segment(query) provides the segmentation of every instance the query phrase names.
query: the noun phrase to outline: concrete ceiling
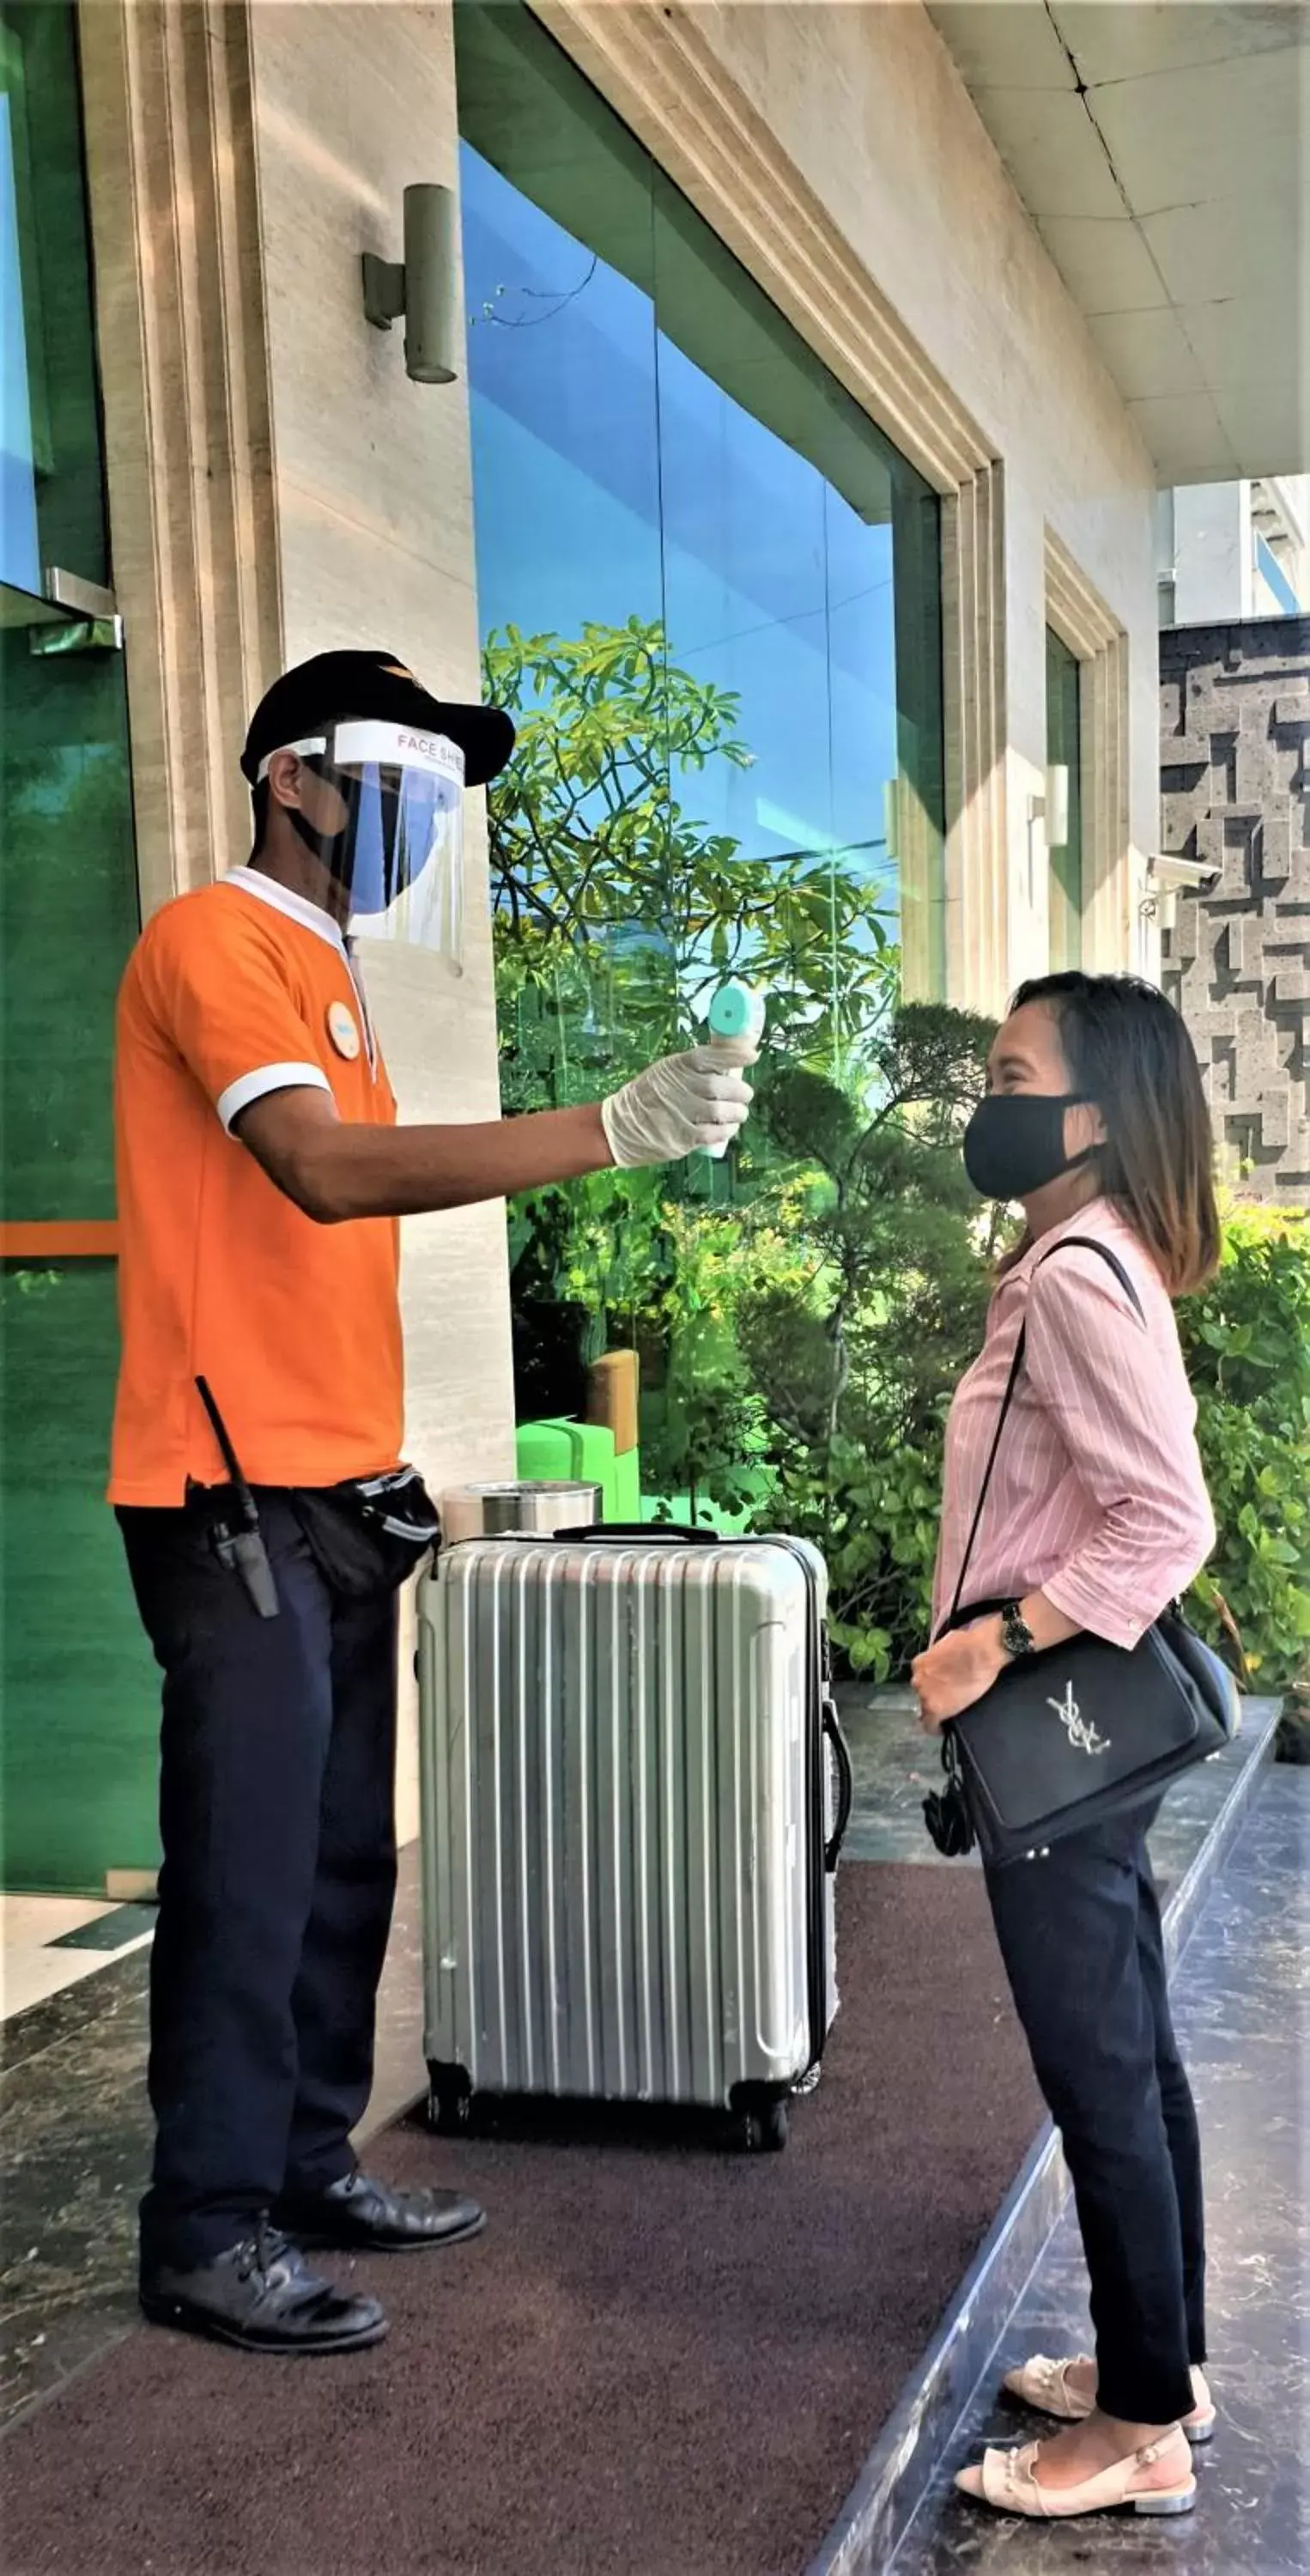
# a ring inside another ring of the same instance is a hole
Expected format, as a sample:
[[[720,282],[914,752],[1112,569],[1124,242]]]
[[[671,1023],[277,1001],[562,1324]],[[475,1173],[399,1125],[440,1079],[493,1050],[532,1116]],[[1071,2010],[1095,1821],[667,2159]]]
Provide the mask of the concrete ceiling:
[[[966,0],[926,2],[1013,181],[1136,420],[1164,485],[1310,470],[1310,8],[1275,0]]]

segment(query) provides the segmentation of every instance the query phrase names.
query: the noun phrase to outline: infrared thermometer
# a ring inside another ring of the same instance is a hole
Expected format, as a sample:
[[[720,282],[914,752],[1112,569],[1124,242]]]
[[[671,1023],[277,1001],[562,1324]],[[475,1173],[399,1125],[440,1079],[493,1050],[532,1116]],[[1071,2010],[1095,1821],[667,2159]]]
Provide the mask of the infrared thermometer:
[[[765,997],[736,979],[725,982],[715,993],[708,1012],[709,1043],[727,1066],[744,1067],[756,1059],[765,1024]],[[722,1159],[727,1151],[727,1141],[721,1146],[705,1149],[712,1159]]]

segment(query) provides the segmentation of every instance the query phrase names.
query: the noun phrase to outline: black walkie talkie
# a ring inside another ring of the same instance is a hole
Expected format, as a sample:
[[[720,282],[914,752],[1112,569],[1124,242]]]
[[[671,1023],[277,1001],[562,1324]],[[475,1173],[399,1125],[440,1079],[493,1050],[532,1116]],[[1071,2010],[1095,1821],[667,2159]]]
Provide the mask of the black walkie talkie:
[[[243,1526],[234,1531],[225,1520],[217,1519],[212,1523],[214,1552],[227,1570],[238,1572],[256,1615],[266,1619],[278,1616],[280,1608],[273,1572],[261,1531],[257,1505],[240,1465],[223,1419],[206,1378],[197,1375],[195,1383],[221,1451]]]

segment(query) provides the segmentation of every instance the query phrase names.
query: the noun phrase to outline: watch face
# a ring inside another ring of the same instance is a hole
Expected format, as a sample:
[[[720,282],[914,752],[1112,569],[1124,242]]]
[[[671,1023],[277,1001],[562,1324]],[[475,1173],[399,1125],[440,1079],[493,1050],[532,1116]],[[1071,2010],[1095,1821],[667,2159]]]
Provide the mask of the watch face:
[[[1006,1651],[1012,1656],[1026,1655],[1034,1650],[1034,1639],[1017,1605],[1010,1605],[1003,1614],[1003,1641]]]

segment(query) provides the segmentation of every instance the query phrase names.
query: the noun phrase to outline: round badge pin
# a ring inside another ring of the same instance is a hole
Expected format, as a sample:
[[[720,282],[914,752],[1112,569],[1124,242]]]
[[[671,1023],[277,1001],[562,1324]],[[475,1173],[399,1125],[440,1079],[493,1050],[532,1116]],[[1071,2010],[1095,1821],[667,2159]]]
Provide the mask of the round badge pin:
[[[349,1061],[355,1061],[360,1054],[361,1040],[358,1025],[348,1005],[337,999],[329,1004],[326,1015],[327,1030],[331,1043],[340,1056]]]

